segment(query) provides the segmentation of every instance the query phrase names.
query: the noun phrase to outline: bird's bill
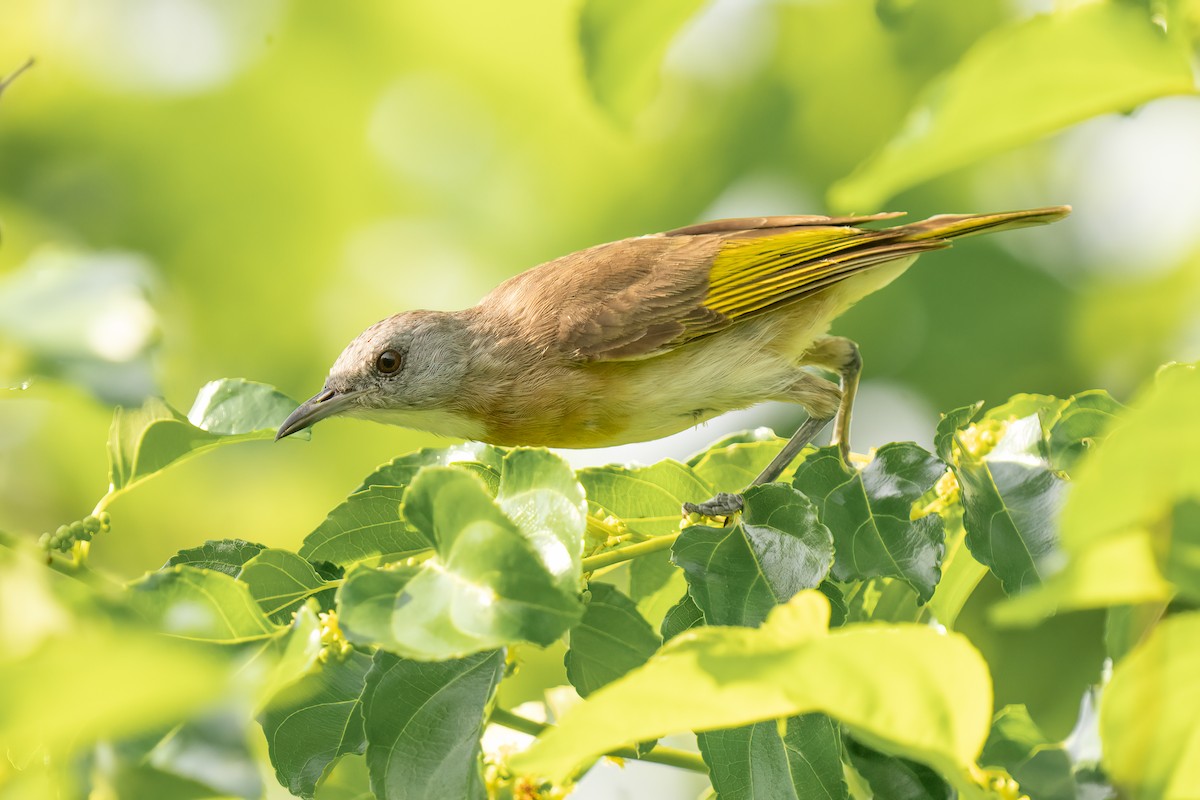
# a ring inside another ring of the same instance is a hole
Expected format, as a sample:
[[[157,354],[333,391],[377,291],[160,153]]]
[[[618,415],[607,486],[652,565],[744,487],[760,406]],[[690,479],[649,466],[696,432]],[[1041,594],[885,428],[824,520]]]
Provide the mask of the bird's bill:
[[[331,389],[323,389],[321,392],[304,402],[288,416],[279,429],[275,438],[276,441],[310,427],[318,421],[343,411],[361,392],[354,391],[344,392],[337,392]]]

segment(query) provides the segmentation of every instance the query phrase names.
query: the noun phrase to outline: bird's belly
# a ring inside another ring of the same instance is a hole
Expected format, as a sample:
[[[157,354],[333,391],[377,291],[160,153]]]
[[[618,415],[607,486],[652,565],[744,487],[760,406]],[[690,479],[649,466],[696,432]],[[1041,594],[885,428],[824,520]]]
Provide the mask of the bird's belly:
[[[768,323],[745,325],[659,356],[636,361],[596,362],[576,366],[570,392],[535,393],[536,401],[526,406],[541,411],[521,415],[517,424],[493,428],[488,438],[495,443],[535,445],[571,448],[601,447],[656,439],[693,427],[721,414],[784,395],[797,378],[797,357],[811,339],[800,344],[793,326]],[[787,346],[779,347],[779,335],[787,334]]]

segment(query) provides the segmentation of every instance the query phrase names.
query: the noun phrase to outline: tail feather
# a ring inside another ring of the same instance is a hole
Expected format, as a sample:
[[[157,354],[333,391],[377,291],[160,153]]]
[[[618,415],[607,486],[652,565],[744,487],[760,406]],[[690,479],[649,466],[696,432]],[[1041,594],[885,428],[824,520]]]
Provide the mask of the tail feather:
[[[918,241],[932,239],[951,239],[983,233],[1050,223],[1066,217],[1071,211],[1071,206],[1054,206],[1042,208],[1018,211],[982,214],[939,215],[917,222],[897,227],[893,230],[904,231],[903,241]]]

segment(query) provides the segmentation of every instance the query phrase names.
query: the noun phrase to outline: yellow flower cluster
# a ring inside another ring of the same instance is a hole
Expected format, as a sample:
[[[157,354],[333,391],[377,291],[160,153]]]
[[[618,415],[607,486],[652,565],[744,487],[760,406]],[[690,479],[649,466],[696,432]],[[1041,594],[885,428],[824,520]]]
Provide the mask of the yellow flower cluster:
[[[338,661],[342,661],[349,655],[353,648],[346,639],[339,625],[337,612],[333,610],[319,613],[318,618],[320,625],[320,639],[322,647],[317,659],[326,664],[331,658]]]
[[[559,785],[539,780],[526,776],[514,776],[507,768],[505,762],[511,748],[506,747],[497,755],[500,760],[495,760],[489,755],[485,754],[484,775],[488,800],[564,800],[574,788],[571,784]]]
[[[608,514],[602,509],[598,508],[588,514],[585,535],[585,555],[593,555],[602,550],[614,547],[630,539],[630,532],[628,526],[621,520],[615,516]]]
[[[943,514],[960,501],[961,496],[960,487],[954,472],[948,469],[935,484],[934,488],[935,496],[926,506],[914,505],[910,517],[914,520],[934,513]]]
[[[1001,768],[984,768],[975,766],[970,770],[972,780],[978,785],[1002,800],[1030,800],[1030,796],[1023,794],[1017,781],[1005,770]]]
[[[987,455],[999,442],[1003,437],[1009,424],[1009,420],[982,420],[969,426],[957,434],[957,438],[967,456],[974,460],[980,459]]]

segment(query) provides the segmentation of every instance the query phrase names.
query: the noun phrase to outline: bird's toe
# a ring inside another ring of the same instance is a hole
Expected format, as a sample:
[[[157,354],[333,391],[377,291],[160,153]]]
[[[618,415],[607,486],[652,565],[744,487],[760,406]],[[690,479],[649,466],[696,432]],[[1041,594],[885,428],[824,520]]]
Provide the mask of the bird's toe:
[[[719,493],[712,498],[702,503],[684,503],[682,509],[685,516],[696,514],[705,517],[729,517],[743,509],[745,500],[741,494],[727,493]]]

